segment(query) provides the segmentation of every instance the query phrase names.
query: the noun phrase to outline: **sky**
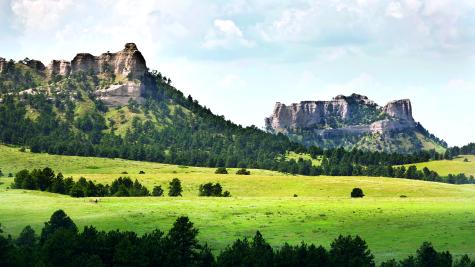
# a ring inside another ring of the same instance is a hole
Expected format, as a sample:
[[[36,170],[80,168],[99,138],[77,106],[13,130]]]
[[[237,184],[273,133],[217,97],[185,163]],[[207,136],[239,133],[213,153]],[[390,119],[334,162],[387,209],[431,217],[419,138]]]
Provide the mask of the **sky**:
[[[430,131],[453,146],[475,142],[475,0],[349,0],[281,1],[257,0],[200,1],[186,0],[163,1],[157,0],[80,0],[0,0],[0,57],[18,60],[27,57],[42,60],[45,64],[54,59],[71,60],[78,52],[88,52],[96,55],[108,51],[120,51],[126,42],[134,42],[146,58],[148,67],[170,77],[174,86],[217,113],[239,124],[263,126],[265,117],[272,113],[275,102],[291,103],[307,100],[328,100],[337,95],[362,94],[382,105],[394,99],[411,98],[414,118]]]

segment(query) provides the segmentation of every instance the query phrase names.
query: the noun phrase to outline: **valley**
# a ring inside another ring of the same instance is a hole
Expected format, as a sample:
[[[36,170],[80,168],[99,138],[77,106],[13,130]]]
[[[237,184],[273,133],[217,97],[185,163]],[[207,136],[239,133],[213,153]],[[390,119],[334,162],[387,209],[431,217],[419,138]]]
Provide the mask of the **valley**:
[[[391,258],[402,258],[414,252],[423,241],[430,240],[438,250],[450,250],[455,256],[466,253],[472,256],[475,226],[473,204],[475,200],[475,185],[455,185],[395,178],[369,177],[310,176],[288,175],[271,171],[251,169],[251,176],[234,175],[235,169],[228,169],[229,175],[214,174],[215,168],[190,167],[156,163],[88,157],[66,156],[20,152],[18,147],[0,146],[0,166],[5,176],[0,178],[0,203],[0,218],[5,232],[16,236],[27,223],[38,231],[52,212],[60,208],[65,210],[81,228],[86,225],[93,225],[102,230],[133,230],[140,234],[151,231],[156,228],[167,231],[177,216],[188,215],[199,230],[200,241],[207,242],[214,251],[219,251],[237,238],[251,237],[258,229],[272,245],[277,246],[285,242],[297,244],[303,241],[327,246],[339,234],[358,234],[367,241],[378,262]],[[101,198],[98,203],[91,202],[91,198],[75,198],[51,193],[7,188],[14,179],[5,177],[22,169],[43,168],[47,166],[77,180],[81,176],[103,183],[109,183],[120,176],[130,176],[150,188],[155,185],[161,185],[167,191],[169,181],[176,176],[183,182],[183,197],[132,197],[128,198],[112,197]],[[198,197],[198,185],[207,182],[218,182],[232,194],[231,198]],[[350,199],[349,194],[354,187],[361,187],[366,195],[363,199]],[[449,161],[434,161],[426,164],[440,164],[447,168],[459,165],[459,158]],[[475,162],[465,162],[469,171],[475,170]]]

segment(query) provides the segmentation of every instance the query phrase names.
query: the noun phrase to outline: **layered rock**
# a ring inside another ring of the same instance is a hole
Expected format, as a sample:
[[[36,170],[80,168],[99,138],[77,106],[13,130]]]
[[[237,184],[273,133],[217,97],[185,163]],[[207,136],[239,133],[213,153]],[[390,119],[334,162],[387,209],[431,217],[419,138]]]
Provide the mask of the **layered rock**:
[[[121,85],[113,85],[106,89],[98,90],[95,93],[97,97],[103,101],[106,105],[113,106],[120,106],[127,105],[131,98],[139,103],[143,103],[144,100],[143,95],[145,90],[144,86],[140,83],[130,81],[126,83]]]
[[[294,103],[288,106],[282,103],[277,102],[274,109],[273,115],[265,119],[266,127],[278,132],[294,129],[303,128],[325,127],[330,118],[342,123],[350,123],[354,118],[357,113],[360,113],[362,105],[369,110],[378,113],[377,109],[381,109],[375,103],[364,96],[356,94],[352,94],[351,96],[346,96],[340,95],[335,97],[329,101],[303,101],[299,103]]]
[[[302,129],[306,130],[311,129],[316,134],[321,136],[336,135],[358,135],[372,133],[382,133],[402,131],[416,127],[416,124],[412,116],[412,110],[410,100],[406,99],[389,102],[386,106],[380,107],[374,102],[370,100],[365,96],[353,94],[349,96],[340,95],[329,101],[305,101],[288,105],[278,102],[276,104],[272,115],[265,119],[266,128],[273,132],[291,133]]]
[[[399,119],[411,121],[413,121],[412,112],[412,108],[411,103],[409,99],[405,99],[401,100],[398,100],[392,101],[385,105],[382,111],[392,117]]]
[[[66,76],[70,75],[71,71],[71,64],[69,61],[63,60],[54,60],[48,65],[48,69],[52,75],[57,75]]]
[[[105,73],[112,73],[131,79],[140,79],[147,71],[146,61],[136,45],[132,43],[127,43],[122,51],[115,53],[106,52],[99,56],[94,56],[88,53],[78,53],[71,62],[53,60],[49,67],[52,74],[59,75],[67,75],[81,71],[85,72],[89,72],[91,71],[96,74]]]

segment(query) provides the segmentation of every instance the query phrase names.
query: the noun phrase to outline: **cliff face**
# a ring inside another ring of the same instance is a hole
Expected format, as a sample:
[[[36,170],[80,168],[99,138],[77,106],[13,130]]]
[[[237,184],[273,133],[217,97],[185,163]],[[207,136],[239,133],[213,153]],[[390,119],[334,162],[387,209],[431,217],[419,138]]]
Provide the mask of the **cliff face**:
[[[375,111],[378,107],[374,102],[370,100],[365,96],[354,94],[350,96],[339,95],[330,101],[303,101],[299,103],[295,103],[288,106],[279,102],[275,106],[273,115],[265,119],[266,124],[266,128],[279,132],[289,129],[308,128],[314,127],[321,128],[328,124],[330,120],[343,123],[350,122],[361,115],[361,108],[363,107],[371,111]]]
[[[1,72],[5,69],[6,65],[7,64],[6,59],[5,59],[1,57],[0,58],[0,72]]]
[[[48,69],[52,75],[57,75],[66,76],[70,75],[71,71],[71,66],[70,62],[63,60],[53,60],[49,66],[48,65]]]
[[[382,107],[362,95],[354,94],[348,96],[338,96],[329,101],[305,101],[288,105],[279,102],[275,104],[273,114],[265,119],[266,130],[276,133],[283,133],[298,141],[311,145],[328,146],[332,147],[339,146],[354,147],[365,138],[376,135],[383,136],[390,139],[399,134],[405,134],[413,136],[417,131],[417,124],[412,115],[412,107],[409,99],[392,101]]]
[[[147,71],[146,61],[134,43],[127,43],[122,51],[115,53],[104,53],[99,56],[94,56],[88,53],[78,53],[71,62],[60,60],[53,60],[48,68],[52,74],[66,76],[80,71],[87,72],[91,71],[97,74],[104,73],[111,73],[132,79],[140,79]]]

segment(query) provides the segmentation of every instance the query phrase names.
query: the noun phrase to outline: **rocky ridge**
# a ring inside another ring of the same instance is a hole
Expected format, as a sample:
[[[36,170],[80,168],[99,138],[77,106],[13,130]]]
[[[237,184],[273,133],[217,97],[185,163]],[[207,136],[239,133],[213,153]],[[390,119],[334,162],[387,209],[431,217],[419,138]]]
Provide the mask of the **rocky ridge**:
[[[360,143],[364,137],[377,135],[389,140],[399,134],[409,135],[415,138],[415,133],[420,132],[421,126],[414,119],[412,115],[412,107],[409,99],[391,101],[384,106],[380,106],[365,96],[354,94],[348,96],[339,95],[328,101],[304,101],[288,105],[278,102],[275,105],[272,115],[264,119],[267,130],[274,133],[283,133],[298,141],[308,145],[314,144],[325,147],[342,146],[353,147]]]
[[[299,129],[306,129],[313,128],[319,130],[322,134],[333,129],[340,131],[360,133],[380,133],[388,131],[402,130],[410,128],[414,128],[416,124],[412,116],[412,107],[409,99],[398,100],[390,102],[383,107],[378,106],[376,103],[368,99],[368,97],[356,94],[349,96],[338,95],[329,101],[304,101],[287,105],[277,102],[272,115],[265,119],[266,129],[276,132],[284,132],[293,131]],[[334,127],[335,123],[341,127]]]
[[[113,75],[115,82],[107,88],[97,88],[95,95],[107,105],[111,106],[126,105],[129,99],[133,99],[139,103],[143,102],[146,89],[143,81],[147,81],[146,76],[148,72],[145,59],[134,43],[127,43],[123,50],[113,53],[107,52],[97,56],[87,53],[79,53],[74,57],[72,61],[62,60],[52,60],[50,64],[46,67],[41,61],[26,59],[19,62],[44,76],[52,79],[56,76],[62,76],[66,77],[80,72],[84,72],[89,74],[102,75],[102,74]],[[4,58],[0,58],[0,71],[1,73],[8,63]],[[19,93],[22,94],[29,94],[36,91],[36,88],[31,88]]]
[[[71,62],[64,60],[54,60],[48,65],[48,69],[52,75],[60,75],[67,76],[76,73],[80,71],[87,72],[91,71],[97,74],[104,73],[112,73],[133,79],[140,79],[147,71],[146,61],[143,56],[134,43],[127,43],[124,49],[118,52],[114,53],[107,52],[102,54],[99,56],[94,56],[88,53],[78,53]]]

